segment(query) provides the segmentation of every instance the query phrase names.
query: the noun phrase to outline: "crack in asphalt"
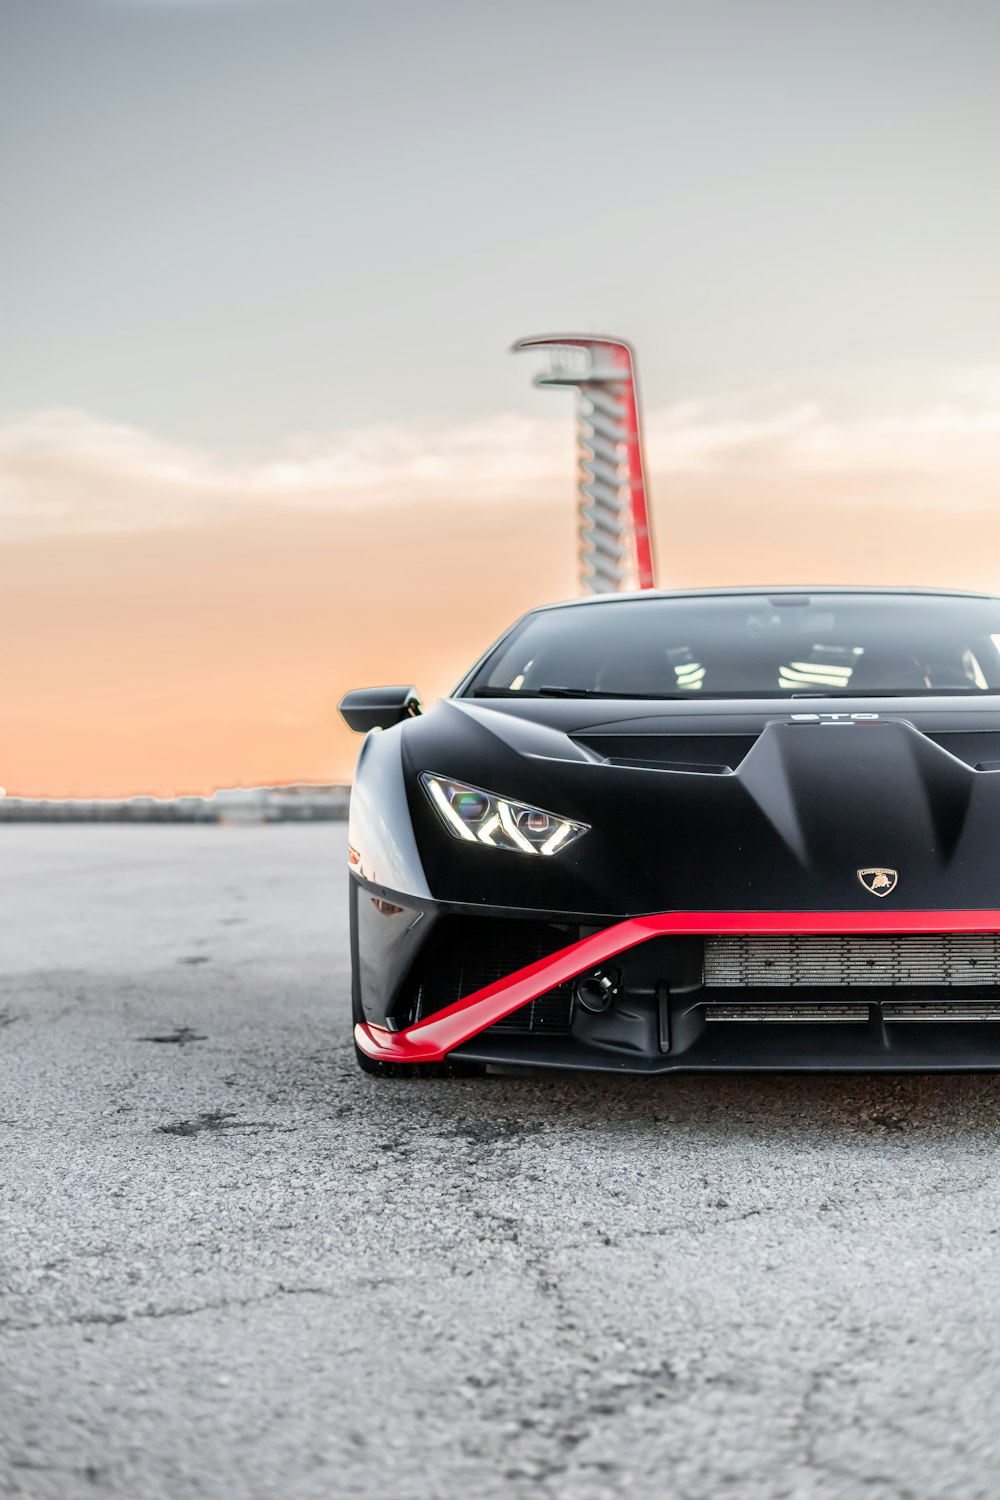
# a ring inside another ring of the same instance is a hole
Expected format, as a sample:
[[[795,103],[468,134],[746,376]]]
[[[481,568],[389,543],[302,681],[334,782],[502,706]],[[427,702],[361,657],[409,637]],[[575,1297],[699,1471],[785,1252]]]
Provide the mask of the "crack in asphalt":
[[[20,1322],[16,1320],[0,1320],[0,1331],[7,1333],[22,1333],[78,1327],[116,1327],[141,1321],[156,1321],[196,1316],[206,1312],[237,1310],[262,1305],[286,1297],[313,1296],[339,1300],[341,1294],[331,1289],[311,1286],[295,1287],[279,1286],[270,1292],[247,1298],[224,1298],[191,1306],[143,1309],[125,1313],[88,1313],[60,1319]]]

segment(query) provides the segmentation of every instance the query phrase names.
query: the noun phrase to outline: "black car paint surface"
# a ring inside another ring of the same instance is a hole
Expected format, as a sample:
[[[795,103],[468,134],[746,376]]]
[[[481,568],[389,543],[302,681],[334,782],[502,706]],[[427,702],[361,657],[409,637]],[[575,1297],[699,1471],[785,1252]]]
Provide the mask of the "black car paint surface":
[[[1000,909],[1000,698],[992,693],[806,697],[663,699],[537,696],[471,697],[472,673],[458,691],[425,714],[365,738],[350,806],[351,890],[356,1019],[393,1029],[413,1019],[413,976],[440,923],[476,919],[536,925],[548,951],[628,917],[659,912],[865,912],[876,902],[857,874],[864,867],[889,867],[898,874],[890,902],[897,911]],[[452,839],[419,782],[428,771],[587,823],[590,832],[554,858],[540,859]],[[573,1013],[578,1055],[535,1034],[478,1037],[464,1052],[484,1060],[606,1065],[584,1034],[616,1025]],[[814,1032],[803,1053],[758,1030],[725,1053],[730,1066],[825,1066],[880,1065],[840,1035],[817,1057]],[[663,1040],[651,1031],[658,977],[633,958],[616,1007],[622,1019],[628,1009],[630,972],[643,1018],[639,1045],[613,1062],[637,1070],[664,1065]],[[960,1026],[948,1037],[896,1059],[899,1066],[936,1066],[934,1049],[956,1048]],[[692,964],[690,943],[685,957],[676,946],[661,964],[676,997],[684,987],[676,976]],[[993,1027],[973,1026],[975,1055],[991,1063]],[[562,608],[615,608],[612,600]],[[954,1065],[971,1065],[965,1050]]]

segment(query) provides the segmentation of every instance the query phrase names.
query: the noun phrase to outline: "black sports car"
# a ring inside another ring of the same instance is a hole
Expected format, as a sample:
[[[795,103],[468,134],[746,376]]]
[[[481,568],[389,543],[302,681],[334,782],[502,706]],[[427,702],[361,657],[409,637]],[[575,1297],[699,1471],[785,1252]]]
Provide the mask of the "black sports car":
[[[349,858],[355,1037],[360,1066],[374,1072],[508,1063],[649,1073],[683,1069],[963,1069],[1000,1067],[1000,598],[929,591],[785,588],[612,595],[538,609],[522,618],[486,654],[452,694],[424,715],[410,687],[350,692],[340,706],[350,727],[369,731],[362,748],[351,802]]]

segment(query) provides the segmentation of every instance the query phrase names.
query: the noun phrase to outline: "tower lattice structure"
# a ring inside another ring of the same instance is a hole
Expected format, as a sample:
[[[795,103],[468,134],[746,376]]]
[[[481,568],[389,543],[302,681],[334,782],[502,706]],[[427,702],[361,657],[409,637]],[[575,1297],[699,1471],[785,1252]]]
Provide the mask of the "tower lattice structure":
[[[515,351],[540,348],[549,351],[549,366],[534,382],[541,387],[569,387],[577,390],[577,426],[579,461],[579,559],[581,583],[589,592],[604,593],[655,587],[643,459],[634,353],[625,340],[593,335],[547,335],[520,339],[513,347]]]

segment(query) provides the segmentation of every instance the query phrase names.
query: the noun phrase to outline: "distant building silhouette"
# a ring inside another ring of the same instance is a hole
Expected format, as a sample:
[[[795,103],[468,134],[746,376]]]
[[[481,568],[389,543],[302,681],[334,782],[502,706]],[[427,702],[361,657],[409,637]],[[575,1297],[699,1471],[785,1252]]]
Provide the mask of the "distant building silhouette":
[[[168,798],[141,796],[119,799],[33,799],[11,796],[0,798],[0,822],[57,822],[67,821],[114,823],[147,822],[222,823],[257,823],[344,820],[348,814],[350,786],[342,784],[304,784],[290,786],[221,789],[208,796],[187,796]]]

